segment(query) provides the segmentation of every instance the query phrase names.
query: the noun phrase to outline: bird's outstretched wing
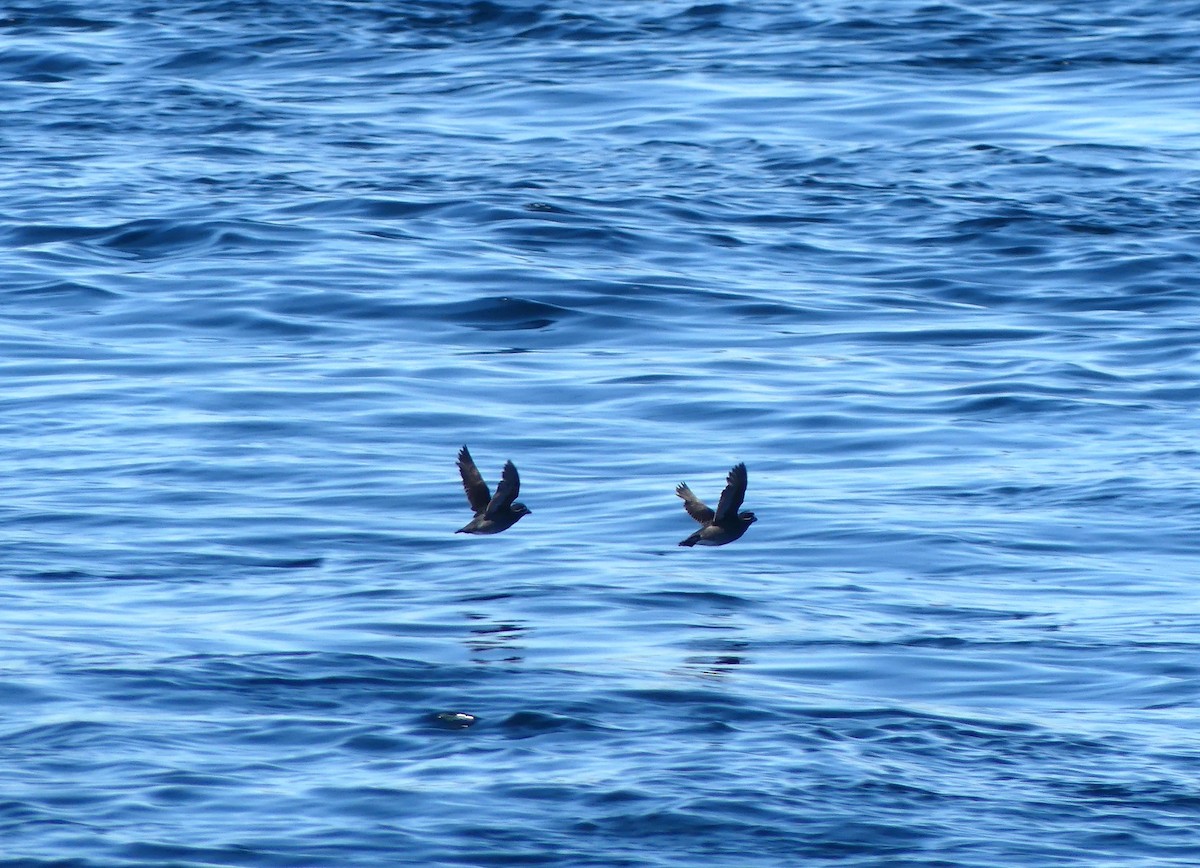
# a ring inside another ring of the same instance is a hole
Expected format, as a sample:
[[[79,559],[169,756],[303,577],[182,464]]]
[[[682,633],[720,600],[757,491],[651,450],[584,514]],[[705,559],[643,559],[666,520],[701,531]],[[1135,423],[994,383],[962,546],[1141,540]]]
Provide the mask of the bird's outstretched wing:
[[[680,483],[676,489],[676,494],[684,500],[684,507],[688,514],[699,523],[704,524],[712,521],[714,517],[714,511],[696,497],[686,483]]]
[[[748,480],[746,467],[744,463],[739,463],[732,468],[727,477],[727,483],[720,498],[716,512],[714,521],[720,524],[731,518],[736,516],[745,498]]]
[[[519,494],[520,481],[517,469],[510,459],[504,466],[501,480],[497,487],[495,495],[487,505],[486,510],[486,516],[491,517],[498,511],[508,508],[515,500]]]
[[[482,478],[465,444],[458,453],[457,464],[460,472],[465,493],[470,506],[474,512],[479,513],[487,509],[492,498],[488,487]]]

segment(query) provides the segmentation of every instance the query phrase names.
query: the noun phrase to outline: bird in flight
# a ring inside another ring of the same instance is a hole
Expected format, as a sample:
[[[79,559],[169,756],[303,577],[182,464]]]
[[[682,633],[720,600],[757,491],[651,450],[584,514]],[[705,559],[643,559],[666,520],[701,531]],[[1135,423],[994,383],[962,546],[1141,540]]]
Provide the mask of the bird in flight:
[[[509,528],[525,515],[531,514],[531,510],[515,500],[519,493],[520,481],[517,469],[511,460],[505,463],[500,481],[493,496],[478,470],[465,444],[458,453],[457,463],[468,502],[475,514],[472,521],[455,532],[484,535],[499,533]]]
[[[701,528],[682,541],[677,545],[689,547],[697,545],[717,546],[724,545],[741,537],[750,525],[757,520],[753,512],[738,512],[746,493],[748,479],[745,463],[739,463],[729,471],[726,484],[715,512],[695,496],[686,483],[679,483],[675,492],[684,502],[684,508],[691,517],[701,524]]]

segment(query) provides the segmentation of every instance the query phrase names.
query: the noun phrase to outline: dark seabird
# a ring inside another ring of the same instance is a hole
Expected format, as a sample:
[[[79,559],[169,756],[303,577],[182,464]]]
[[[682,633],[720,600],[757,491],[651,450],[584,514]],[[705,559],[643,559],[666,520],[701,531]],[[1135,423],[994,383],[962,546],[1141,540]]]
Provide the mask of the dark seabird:
[[[744,499],[747,487],[747,471],[744,463],[739,463],[731,469],[715,512],[696,497],[685,483],[679,483],[675,493],[684,500],[684,506],[689,515],[702,525],[700,529],[678,544],[691,547],[696,545],[717,546],[724,545],[741,537],[749,526],[757,520],[753,512],[737,513]]]
[[[468,501],[475,514],[474,518],[455,533],[494,534],[506,530],[531,511],[522,504],[514,501],[519,493],[520,482],[518,472],[512,461],[507,461],[503,469],[501,480],[493,497],[480,474],[465,444],[458,454],[457,462]]]

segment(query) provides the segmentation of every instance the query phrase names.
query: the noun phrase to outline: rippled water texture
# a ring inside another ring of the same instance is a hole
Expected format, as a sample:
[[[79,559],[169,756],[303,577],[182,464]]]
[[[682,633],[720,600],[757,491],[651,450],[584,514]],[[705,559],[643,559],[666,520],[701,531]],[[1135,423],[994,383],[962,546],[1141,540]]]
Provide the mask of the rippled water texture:
[[[952,866],[1194,866],[1200,859],[1200,771],[1197,555],[1200,140],[1197,2],[672,2],[98,2],[11,3],[0,12],[0,337],[3,380],[0,521],[0,864],[16,866]],[[499,537],[454,535],[470,517],[453,460],[466,442],[490,484],[513,458],[532,514]],[[683,480],[712,504],[735,462],[747,463],[753,528],[723,549],[678,548],[694,527],[672,491]]]

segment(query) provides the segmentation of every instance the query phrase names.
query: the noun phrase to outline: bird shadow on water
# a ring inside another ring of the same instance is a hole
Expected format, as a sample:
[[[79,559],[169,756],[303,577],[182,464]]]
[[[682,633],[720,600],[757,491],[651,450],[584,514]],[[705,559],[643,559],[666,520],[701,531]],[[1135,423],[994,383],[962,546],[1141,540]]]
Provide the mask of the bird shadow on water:
[[[476,612],[467,612],[464,616],[475,624],[469,628],[468,634],[464,641],[470,655],[472,662],[484,664],[498,663],[511,664],[522,663],[525,659],[525,647],[522,642],[530,628],[520,621],[508,620],[498,620],[489,615]]]

